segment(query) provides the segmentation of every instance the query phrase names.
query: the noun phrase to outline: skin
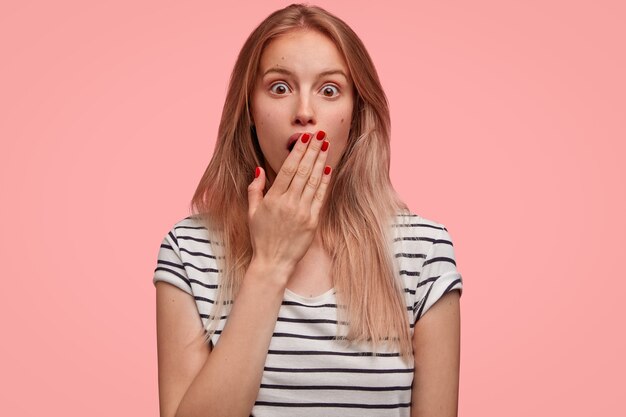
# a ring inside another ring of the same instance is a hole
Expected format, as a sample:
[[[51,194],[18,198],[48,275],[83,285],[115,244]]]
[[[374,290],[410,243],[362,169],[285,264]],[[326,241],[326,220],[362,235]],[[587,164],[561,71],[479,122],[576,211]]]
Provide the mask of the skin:
[[[415,368],[411,401],[411,417],[456,417],[458,412],[459,377],[460,369],[460,296],[458,291],[451,291],[440,298],[414,326],[413,348],[415,359]]]
[[[260,147],[265,158],[264,165],[267,175],[266,189],[271,187],[278,171],[289,154],[287,147],[288,139],[292,134],[308,132],[313,135],[322,129],[326,134],[325,138],[330,144],[328,149],[327,164],[334,168],[345,151],[350,129],[354,101],[353,84],[346,62],[333,42],[324,35],[316,31],[306,30],[296,30],[273,40],[265,49],[261,58],[254,91],[251,96],[251,115],[255,125]],[[346,77],[338,74],[325,75],[318,79],[319,74],[328,70],[342,70]],[[265,75],[266,71],[274,69],[289,70],[291,74],[271,72]]]
[[[254,112],[260,144],[266,158],[265,165],[267,177],[263,174],[248,187],[250,207],[249,214],[253,241],[258,249],[247,272],[219,343],[214,349],[196,337],[203,333],[194,298],[176,287],[163,282],[157,282],[157,327],[161,416],[248,416],[257,396],[268,348],[288,280],[295,270],[295,261],[301,259],[311,242],[331,176],[320,175],[324,164],[333,166],[341,158],[347,141],[353,96],[332,100],[320,93],[325,85],[324,79],[314,82],[314,74],[333,67],[320,65],[345,64],[320,34],[300,32],[274,41],[271,47],[279,49],[273,57],[283,64],[292,63],[294,74],[278,97],[263,90],[255,90],[254,103],[262,112]],[[459,301],[457,292],[453,291],[440,299],[416,324],[413,344],[416,360],[416,368],[412,393],[411,417],[456,417],[459,367]],[[291,133],[324,129],[332,145],[327,152],[320,152],[321,141],[298,142],[290,155],[286,149],[287,139]],[[262,61],[267,69],[277,64],[264,55]],[[316,56],[318,61],[311,61],[306,56]],[[269,189],[264,196],[262,188]]]
[[[294,133],[308,133],[313,136],[321,130],[327,135],[322,139],[329,142],[325,163],[332,168],[336,166],[346,149],[355,99],[353,83],[347,64],[335,44],[326,36],[316,31],[308,30],[295,30],[275,39],[266,46],[261,57],[254,90],[251,95],[251,115],[255,126],[260,147],[264,156],[263,166],[266,174],[265,191],[272,186],[281,167],[290,153],[286,146]],[[321,249],[321,236],[317,233],[303,258],[299,260],[289,282],[289,287],[292,292],[312,295],[326,292],[332,285],[328,273],[331,258]],[[320,75],[328,70],[337,70],[343,73]],[[317,147],[316,138],[312,137],[310,143]],[[290,73],[272,71],[286,70]]]
[[[177,417],[212,416],[248,416],[258,394],[268,350],[286,286],[298,260],[302,258],[311,243],[318,224],[319,214],[331,176],[321,174],[328,155],[328,151],[321,151],[322,141],[312,139],[306,143],[298,141],[281,166],[272,187],[263,195],[267,177],[262,172],[248,187],[248,218],[254,254],[229,315],[227,324],[221,334],[220,341],[210,352],[208,347],[192,358],[187,355],[179,355],[181,350],[193,352],[192,347],[181,344],[190,338],[189,334],[200,334],[202,329],[191,327],[201,325],[197,316],[193,319],[189,313],[189,304],[195,302],[193,297],[178,290],[187,301],[176,308],[176,299],[157,288],[157,331],[159,335],[160,385],[162,389],[162,409],[166,408]],[[182,325],[182,317],[190,324]]]

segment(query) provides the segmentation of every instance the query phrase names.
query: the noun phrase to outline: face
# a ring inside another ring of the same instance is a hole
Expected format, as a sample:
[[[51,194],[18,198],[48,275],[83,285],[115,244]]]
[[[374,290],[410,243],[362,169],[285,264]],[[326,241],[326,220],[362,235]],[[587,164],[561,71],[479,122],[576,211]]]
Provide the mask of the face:
[[[251,97],[251,113],[255,126],[260,147],[265,159],[265,169],[269,182],[266,186],[266,191],[270,187],[277,173],[290,152],[287,146],[290,138],[294,133],[315,132],[322,129],[326,134],[326,139],[330,143],[326,164],[334,169],[345,150],[350,129],[354,98],[352,81],[346,63],[331,39],[315,31],[298,30],[284,35],[270,42],[266,47],[261,58],[255,87]],[[328,71],[338,72],[330,74],[322,74]]]

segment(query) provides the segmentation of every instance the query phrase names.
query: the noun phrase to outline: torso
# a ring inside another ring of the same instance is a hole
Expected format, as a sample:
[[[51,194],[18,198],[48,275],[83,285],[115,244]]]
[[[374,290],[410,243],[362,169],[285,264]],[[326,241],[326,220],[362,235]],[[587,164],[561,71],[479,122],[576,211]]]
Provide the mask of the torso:
[[[288,280],[287,287],[290,291],[303,297],[315,297],[325,293],[333,288],[333,282],[331,274],[331,256],[320,247],[316,246],[311,246],[309,250],[297,265],[293,273]]]

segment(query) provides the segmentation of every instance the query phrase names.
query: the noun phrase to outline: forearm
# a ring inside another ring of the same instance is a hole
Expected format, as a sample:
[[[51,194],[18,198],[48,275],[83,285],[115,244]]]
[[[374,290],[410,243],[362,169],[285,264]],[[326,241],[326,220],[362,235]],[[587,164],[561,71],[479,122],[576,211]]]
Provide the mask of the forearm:
[[[226,324],[216,345],[198,374],[186,392],[177,410],[176,417],[242,416],[248,417],[258,394],[267,353],[283,297],[285,286],[290,272],[289,268],[277,268],[253,261],[245,276],[235,302],[232,307]]]

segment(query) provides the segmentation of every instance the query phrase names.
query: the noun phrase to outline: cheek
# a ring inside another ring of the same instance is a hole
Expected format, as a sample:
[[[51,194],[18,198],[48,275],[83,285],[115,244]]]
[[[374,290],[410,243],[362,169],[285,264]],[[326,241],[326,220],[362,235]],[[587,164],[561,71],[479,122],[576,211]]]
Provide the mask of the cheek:
[[[346,148],[350,131],[351,123],[351,113],[350,109],[343,111],[337,118],[335,124],[335,135],[336,140],[329,156],[333,161],[336,164],[342,156]]]
[[[351,113],[347,112],[339,116],[336,122],[337,132],[341,137],[347,139],[351,125]]]

